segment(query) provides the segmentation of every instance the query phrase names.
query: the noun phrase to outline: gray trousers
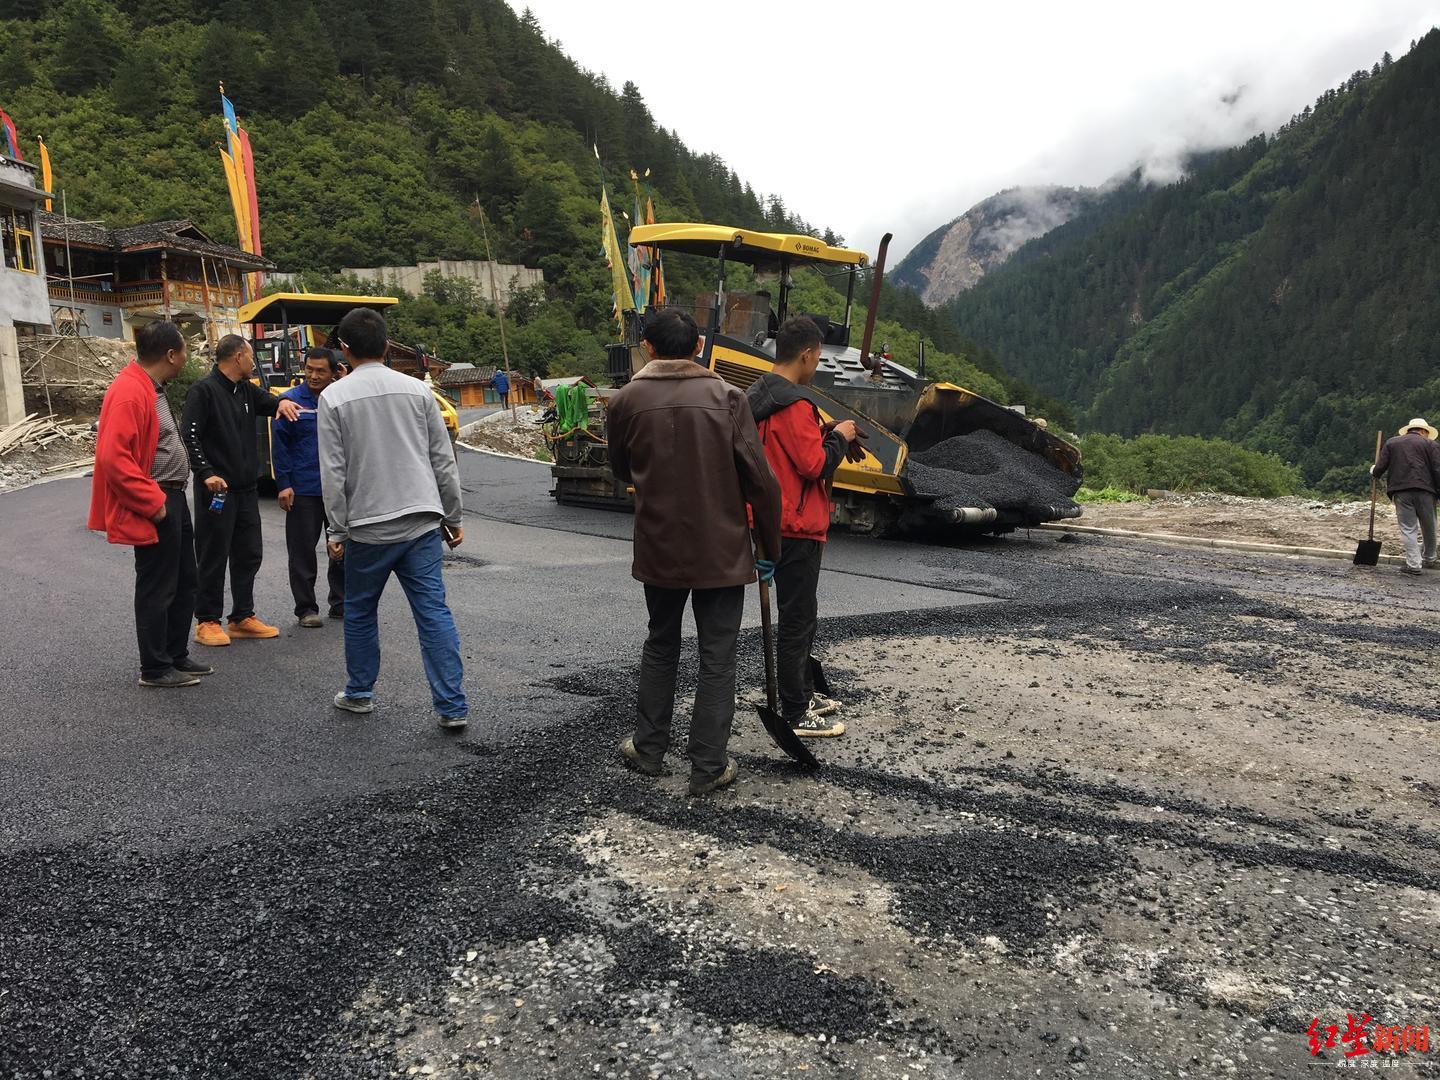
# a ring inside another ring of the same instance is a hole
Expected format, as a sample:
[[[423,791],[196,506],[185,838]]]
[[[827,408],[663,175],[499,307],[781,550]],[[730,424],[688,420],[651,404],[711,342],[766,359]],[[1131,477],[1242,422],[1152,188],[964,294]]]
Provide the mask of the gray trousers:
[[[695,701],[689,732],[688,755],[692,765],[692,778],[707,782],[718,778],[726,766],[726,752],[735,710],[736,647],[744,606],[744,586],[699,590],[671,589],[648,585],[644,586],[649,616],[649,630],[640,668],[634,747],[643,760],[658,763],[669,747],[681,643],[682,619],[688,598],[697,623],[699,663]]]
[[[1427,561],[1435,560],[1437,553],[1436,517],[1436,497],[1428,492],[1413,490],[1397,492],[1392,496],[1398,525],[1403,542],[1407,566],[1418,569],[1423,565],[1420,540],[1423,535],[1423,558]]]

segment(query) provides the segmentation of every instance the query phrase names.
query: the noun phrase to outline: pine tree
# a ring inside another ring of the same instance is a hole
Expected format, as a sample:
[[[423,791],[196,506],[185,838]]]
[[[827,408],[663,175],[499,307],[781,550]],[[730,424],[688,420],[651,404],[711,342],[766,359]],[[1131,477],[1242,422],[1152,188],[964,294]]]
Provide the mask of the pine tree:
[[[67,0],[63,13],[63,25],[52,69],[55,87],[65,93],[85,94],[107,83],[113,70],[114,42],[101,17],[98,7],[90,0]]]

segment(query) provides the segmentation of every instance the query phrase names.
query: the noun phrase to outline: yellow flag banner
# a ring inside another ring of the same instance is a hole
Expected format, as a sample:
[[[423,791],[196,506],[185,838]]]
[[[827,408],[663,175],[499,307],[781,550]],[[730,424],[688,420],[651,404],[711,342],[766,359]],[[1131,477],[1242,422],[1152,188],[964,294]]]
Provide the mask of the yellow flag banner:
[[[53,179],[51,163],[47,147],[42,136],[39,141],[42,182],[44,190],[53,192]],[[53,212],[53,199],[47,198],[45,202],[45,208],[47,212]]]
[[[248,201],[243,192],[236,162],[228,152],[222,149],[220,153],[224,166],[241,249],[248,250],[250,233],[247,215]]]
[[[608,267],[611,273],[615,307],[614,312],[616,318],[623,321],[622,312],[636,308],[627,272],[625,259],[621,253],[607,194],[603,188],[600,203],[602,214],[602,245]]]

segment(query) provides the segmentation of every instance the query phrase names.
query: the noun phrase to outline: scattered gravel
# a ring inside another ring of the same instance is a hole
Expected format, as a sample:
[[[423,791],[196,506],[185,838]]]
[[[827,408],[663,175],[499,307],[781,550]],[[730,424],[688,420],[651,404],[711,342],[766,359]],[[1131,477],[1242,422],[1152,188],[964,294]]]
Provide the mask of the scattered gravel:
[[[468,446],[528,458],[537,458],[549,452],[538,422],[544,411],[534,406],[518,407],[513,418],[509,410],[499,410],[465,426],[460,433],[459,441]]]

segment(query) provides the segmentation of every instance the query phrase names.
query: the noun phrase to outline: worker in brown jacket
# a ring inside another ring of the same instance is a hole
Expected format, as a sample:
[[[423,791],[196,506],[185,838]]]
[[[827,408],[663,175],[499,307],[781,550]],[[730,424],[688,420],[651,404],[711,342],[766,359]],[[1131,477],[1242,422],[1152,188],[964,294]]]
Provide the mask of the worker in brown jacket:
[[[1387,492],[1394,505],[1405,553],[1405,563],[1400,570],[1405,574],[1420,575],[1423,569],[1437,569],[1436,496],[1440,488],[1440,447],[1436,443],[1437,431],[1423,418],[1414,418],[1395,436],[1386,441],[1372,470],[1374,476],[1387,476]],[[1423,556],[1420,541],[1423,536]]]
[[[702,795],[733,782],[737,767],[726,751],[734,714],[736,651],[746,588],[758,571],[773,576],[773,564],[757,565],[751,541],[747,502],[753,510],[755,527],[767,552],[780,551],[781,490],[768,465],[745,394],[694,361],[701,341],[691,316],[672,308],[651,318],[644,332],[644,346],[651,359],[632,381],[610,399],[607,416],[610,462],[616,477],[634,486],[636,503],[632,575],[644,585],[650,624],[640,670],[635,733],[620,748],[630,764],[645,775],[658,775],[670,741],[684,608],[690,601],[698,632],[699,671],[688,746],[691,795]]]

